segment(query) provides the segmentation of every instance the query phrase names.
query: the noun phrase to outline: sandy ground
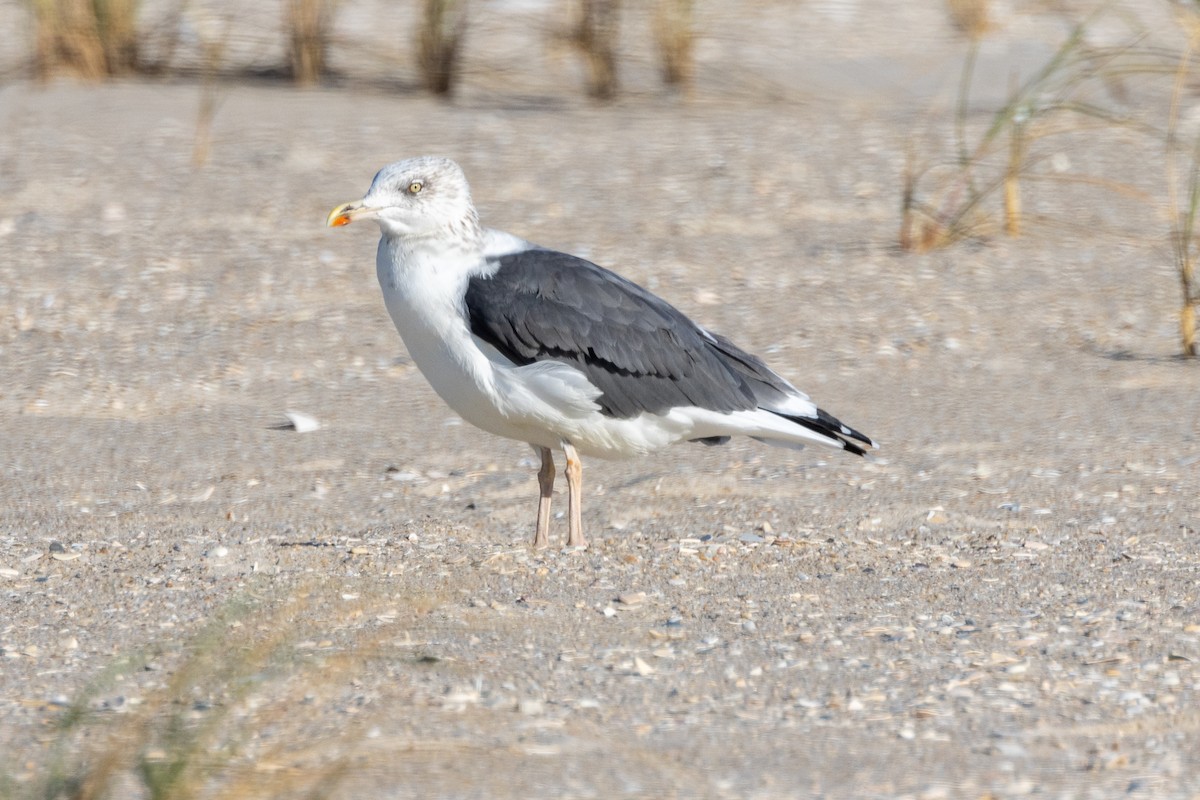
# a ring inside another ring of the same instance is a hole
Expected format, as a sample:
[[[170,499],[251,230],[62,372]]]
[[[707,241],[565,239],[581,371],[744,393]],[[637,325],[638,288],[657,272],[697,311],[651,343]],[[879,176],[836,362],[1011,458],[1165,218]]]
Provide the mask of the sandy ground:
[[[1044,154],[1067,174],[1103,175],[1142,194],[1051,182],[1031,185],[1029,233],[917,256],[895,250],[902,171],[910,142],[945,149],[952,125],[913,94],[935,97],[964,46],[943,20],[872,58],[836,58],[830,44],[845,23],[816,13],[787,62],[812,66],[758,85],[711,55],[706,74],[735,76],[679,101],[643,84],[614,108],[588,107],[570,85],[512,94],[479,78],[455,103],[354,86],[301,92],[277,84],[224,86],[208,164],[192,166],[198,87],[160,83],[0,87],[0,749],[18,787],[33,779],[72,696],[95,711],[91,738],[143,713],[184,665],[213,651],[193,637],[215,623],[224,664],[254,658],[251,643],[278,637],[287,668],[255,674],[241,695],[196,675],[184,681],[195,725],[210,717],[241,732],[228,761],[261,785],[338,765],[334,797],[1200,797],[1200,498],[1200,373],[1175,355],[1178,291],[1167,245],[1163,149],[1119,130],[1057,140]],[[432,151],[463,163],[486,222],[616,268],[763,356],[826,407],[883,443],[878,464],[815,449],[796,453],[741,441],[722,448],[680,447],[643,461],[585,464],[587,553],[528,549],[537,491],[530,450],[461,425],[424,384],[385,315],[373,276],[374,230],[322,228],[329,207],[361,195],[382,163]],[[1035,29],[1052,48],[1058,20],[1014,15],[1008,32]],[[278,430],[288,410],[320,421],[314,433]],[[996,53],[1039,52],[1016,33]]]

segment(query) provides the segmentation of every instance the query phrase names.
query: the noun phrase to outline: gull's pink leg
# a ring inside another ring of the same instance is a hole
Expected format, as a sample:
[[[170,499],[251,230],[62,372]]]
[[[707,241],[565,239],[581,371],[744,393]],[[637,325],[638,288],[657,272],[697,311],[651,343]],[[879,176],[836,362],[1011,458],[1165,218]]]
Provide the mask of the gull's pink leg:
[[[533,542],[534,548],[544,548],[549,545],[548,536],[551,514],[551,502],[553,487],[555,479],[555,469],[551,449],[539,446],[537,449],[541,457],[541,467],[538,473],[538,478],[540,490],[535,536]]]
[[[582,530],[581,512],[582,508],[582,463],[574,447],[568,442],[564,441],[562,445],[566,458],[565,472],[568,484],[569,524],[568,547],[587,548],[588,544]]]

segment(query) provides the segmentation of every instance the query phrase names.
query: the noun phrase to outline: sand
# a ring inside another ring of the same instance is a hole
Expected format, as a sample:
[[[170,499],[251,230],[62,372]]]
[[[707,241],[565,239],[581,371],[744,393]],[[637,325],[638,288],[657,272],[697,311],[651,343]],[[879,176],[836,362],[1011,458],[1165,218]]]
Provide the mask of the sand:
[[[1049,180],[1027,182],[1029,221],[1020,239],[996,234],[923,255],[898,251],[900,193],[909,147],[934,159],[952,151],[948,104],[965,44],[933,8],[901,43],[878,21],[858,26],[873,55],[861,56],[840,18],[817,12],[776,67],[759,51],[739,62],[730,35],[711,34],[694,96],[663,94],[642,63],[616,106],[595,108],[580,97],[574,78],[473,75],[450,104],[366,79],[303,92],[273,81],[222,83],[207,164],[192,164],[200,87],[191,83],[133,81],[109,86],[7,84],[0,92],[0,749],[18,788],[35,780],[72,697],[93,710],[84,740],[175,708],[194,724],[217,719],[223,764],[264,790],[338,766],[332,797],[1195,797],[1200,791],[1199,365],[1177,357],[1178,284],[1169,244],[1164,148],[1123,129],[1099,128],[1041,142],[1039,174],[1101,176],[1128,191]],[[529,549],[537,495],[533,452],[462,425],[424,383],[387,318],[374,280],[374,227],[323,228],[328,208],[362,195],[379,165],[422,152],[450,155],[464,165],[486,223],[612,266],[763,357],[831,411],[883,443],[876,464],[822,449],[793,452],[740,441],[717,449],[685,445],[640,461],[584,464],[588,552],[562,552],[565,518],[550,551]],[[1061,19],[1013,13],[986,56],[1021,63],[1053,49]],[[163,690],[191,664],[253,662],[262,641],[273,646],[272,669],[251,669],[240,694],[203,666],[178,689],[193,706],[163,705]],[[1166,109],[1160,84],[1137,91],[1137,113]],[[306,433],[280,429],[289,410],[313,416],[321,427]],[[991,69],[980,83],[1007,86],[1007,70]],[[992,108],[982,101],[971,129],[987,126]]]

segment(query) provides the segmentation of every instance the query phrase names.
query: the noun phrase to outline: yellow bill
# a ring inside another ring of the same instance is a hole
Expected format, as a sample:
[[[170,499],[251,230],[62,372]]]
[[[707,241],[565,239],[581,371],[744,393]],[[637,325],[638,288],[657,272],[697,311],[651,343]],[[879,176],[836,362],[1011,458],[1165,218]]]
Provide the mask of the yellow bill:
[[[364,210],[361,201],[353,201],[335,207],[329,214],[327,218],[327,227],[340,227],[350,224],[354,219],[356,213]]]

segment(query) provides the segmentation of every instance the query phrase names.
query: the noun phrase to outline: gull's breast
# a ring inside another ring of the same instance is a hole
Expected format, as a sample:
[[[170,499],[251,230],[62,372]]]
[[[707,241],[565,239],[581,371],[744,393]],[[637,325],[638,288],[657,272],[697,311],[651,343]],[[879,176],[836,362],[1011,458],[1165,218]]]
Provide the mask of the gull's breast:
[[[532,425],[511,397],[498,386],[497,367],[474,341],[462,311],[463,281],[451,269],[421,270],[410,261],[404,269],[392,251],[381,242],[378,263],[378,275],[386,308],[412,359],[432,388],[451,409],[469,423],[494,434],[547,447],[558,447],[562,436],[547,428],[546,423]]]

